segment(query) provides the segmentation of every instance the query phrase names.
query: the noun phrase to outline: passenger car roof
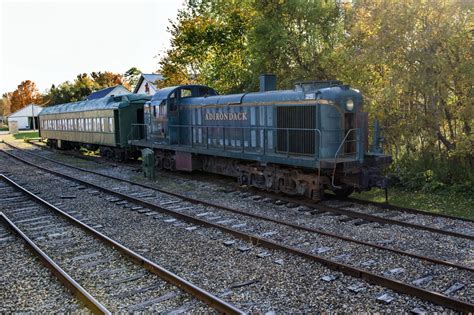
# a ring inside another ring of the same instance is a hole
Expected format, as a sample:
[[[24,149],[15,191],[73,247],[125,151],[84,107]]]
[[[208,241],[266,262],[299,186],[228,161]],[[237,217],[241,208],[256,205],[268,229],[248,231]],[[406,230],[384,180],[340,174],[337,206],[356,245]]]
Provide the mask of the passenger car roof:
[[[114,109],[123,108],[129,106],[130,103],[136,103],[149,101],[151,98],[150,96],[142,94],[126,94],[124,95],[115,96],[111,97],[89,100],[62,104],[49,107],[46,107],[41,111],[40,116],[47,115],[62,113],[73,112],[78,112],[99,110]]]

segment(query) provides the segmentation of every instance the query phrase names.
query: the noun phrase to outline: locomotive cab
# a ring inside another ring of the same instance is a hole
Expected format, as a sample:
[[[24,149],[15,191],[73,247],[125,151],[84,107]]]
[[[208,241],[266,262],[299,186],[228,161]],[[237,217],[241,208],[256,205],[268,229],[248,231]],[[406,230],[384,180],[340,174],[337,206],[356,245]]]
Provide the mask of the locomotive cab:
[[[183,99],[193,97],[203,97],[217,95],[216,91],[210,87],[198,85],[185,85],[181,86],[174,86],[161,89],[153,96],[151,101],[145,104],[144,116],[145,124],[147,128],[147,140],[163,144],[176,144],[180,135],[179,128],[182,124],[180,117],[180,103]]]

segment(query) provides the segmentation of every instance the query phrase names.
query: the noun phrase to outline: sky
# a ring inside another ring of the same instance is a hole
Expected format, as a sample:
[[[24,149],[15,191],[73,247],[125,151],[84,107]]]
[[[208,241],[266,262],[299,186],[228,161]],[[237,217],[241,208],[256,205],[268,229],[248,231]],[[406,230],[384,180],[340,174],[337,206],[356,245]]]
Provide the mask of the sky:
[[[183,6],[184,0],[32,0],[0,0],[0,95],[15,90],[21,81],[28,80],[35,82],[40,92],[44,92],[53,84],[57,85],[67,80],[73,81],[78,74],[96,71],[109,71],[122,74],[133,66],[145,73],[155,72],[158,68],[158,55],[168,49],[170,36],[167,30],[170,19],[175,20],[179,9]]]

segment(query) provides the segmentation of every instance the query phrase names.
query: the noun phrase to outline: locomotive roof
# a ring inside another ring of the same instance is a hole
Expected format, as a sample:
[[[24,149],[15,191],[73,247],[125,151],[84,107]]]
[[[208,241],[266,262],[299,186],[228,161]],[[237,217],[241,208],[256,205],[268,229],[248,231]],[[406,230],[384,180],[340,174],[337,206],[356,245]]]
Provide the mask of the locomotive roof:
[[[348,97],[358,99],[362,102],[360,93],[339,81],[309,81],[307,82],[299,82],[294,90],[281,90],[222,95],[213,95],[181,98],[180,105],[196,106],[219,105],[229,105],[247,103],[284,102],[291,101],[301,101],[319,98],[331,102],[337,102]],[[173,92],[179,88],[210,87],[199,85],[184,85],[169,87],[158,90],[151,100],[151,105],[156,106],[160,104],[162,100],[167,99]]]
[[[220,95],[205,97],[193,97],[181,99],[180,105],[196,106],[219,105],[235,105],[247,103],[289,102],[310,100],[314,100],[317,98],[330,102],[338,102],[349,97],[354,99],[358,99],[362,102],[360,93],[356,90],[343,86],[332,86],[308,91],[298,90],[281,90],[261,92],[256,92],[225,95]]]
[[[72,112],[92,111],[97,110],[104,110],[108,109],[110,110],[127,107],[132,103],[145,102],[150,100],[152,98],[150,96],[142,94],[124,94],[126,95],[114,96],[97,99],[87,100],[57,105],[44,108],[40,114],[40,116],[45,115]]]
[[[184,89],[188,88],[193,89],[199,88],[203,88],[207,89],[216,95],[218,94],[215,90],[208,86],[203,85],[189,84],[191,85],[186,85],[172,86],[159,89],[153,96],[151,102],[152,100],[152,103],[158,102],[162,100],[166,99],[176,90],[180,88],[184,88]],[[155,104],[158,105],[160,104]]]

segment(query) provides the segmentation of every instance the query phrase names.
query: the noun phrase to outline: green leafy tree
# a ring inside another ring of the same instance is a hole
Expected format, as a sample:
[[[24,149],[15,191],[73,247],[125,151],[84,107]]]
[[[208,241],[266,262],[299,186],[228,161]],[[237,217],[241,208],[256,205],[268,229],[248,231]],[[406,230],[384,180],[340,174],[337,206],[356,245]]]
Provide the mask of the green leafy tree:
[[[142,72],[137,68],[136,67],[132,67],[124,73],[123,77],[124,85],[132,91],[136,86],[139,80],[140,76]]]
[[[160,85],[170,85],[192,83],[199,83],[212,85],[222,92],[240,91],[248,85],[249,73],[245,50],[246,40],[245,35],[249,26],[248,6],[245,1],[239,3],[228,1],[222,2],[217,5],[217,1],[188,1],[186,8],[180,11],[176,22],[172,23],[169,29],[172,36],[171,47],[160,60],[160,71],[166,79]]]
[[[47,102],[47,106],[79,101],[84,99],[93,92],[99,90],[112,86],[122,84],[123,80],[122,75],[109,72],[92,72],[91,75],[85,73],[79,74],[73,82],[66,81],[57,86],[53,85],[45,96]]]
[[[268,72],[277,73],[280,87],[290,87],[296,79],[309,78],[324,79],[332,76],[331,69],[326,66],[327,60],[342,37],[343,23],[338,6],[333,1],[305,1],[301,0],[287,1],[274,0],[258,1],[245,0],[241,1],[207,1],[188,1],[185,8],[179,12],[177,21],[173,22],[169,30],[172,36],[171,47],[160,60],[160,71],[166,78],[162,85],[170,85],[194,82],[211,85],[222,92],[238,92],[244,90],[256,90],[259,73]]]

